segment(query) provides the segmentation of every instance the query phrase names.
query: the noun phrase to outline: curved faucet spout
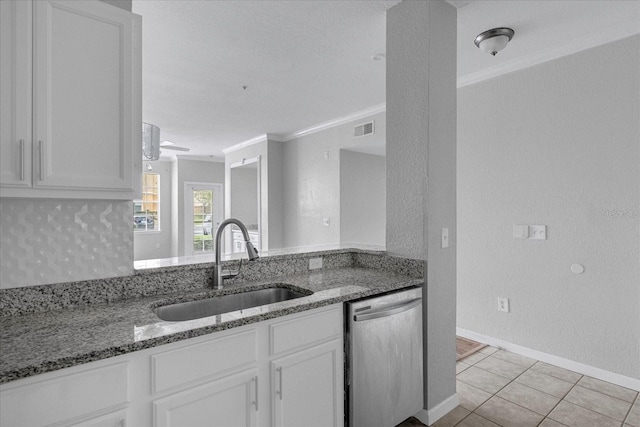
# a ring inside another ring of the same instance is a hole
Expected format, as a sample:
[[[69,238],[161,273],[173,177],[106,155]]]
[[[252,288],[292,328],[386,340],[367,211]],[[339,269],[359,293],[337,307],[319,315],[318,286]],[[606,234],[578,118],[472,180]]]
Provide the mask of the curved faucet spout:
[[[221,237],[226,225],[233,224],[237,225],[240,229],[244,238],[249,261],[252,261],[260,257],[259,256],[257,251],[251,242],[246,226],[239,220],[235,218],[228,218],[220,224],[217,230],[215,238],[215,269],[213,279],[214,288],[221,289],[223,288],[223,281],[225,277],[222,270],[221,263]]]

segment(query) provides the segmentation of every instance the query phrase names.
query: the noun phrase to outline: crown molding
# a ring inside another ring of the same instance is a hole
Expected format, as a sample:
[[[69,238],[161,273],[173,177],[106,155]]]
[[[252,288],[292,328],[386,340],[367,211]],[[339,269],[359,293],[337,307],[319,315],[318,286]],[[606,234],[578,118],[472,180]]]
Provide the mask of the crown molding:
[[[457,77],[457,87],[459,88],[473,84],[509,73],[576,53],[585,50],[629,37],[640,33],[640,29],[634,19],[629,19],[628,21],[622,22],[615,25],[601,28],[600,31],[595,31],[584,37],[577,37],[570,40],[565,44],[552,48],[541,51],[476,72]]]
[[[386,102],[363,110],[316,125],[294,132],[284,134],[266,133],[244,141],[222,150],[223,153],[226,154],[248,147],[252,145],[270,140],[270,141],[285,142],[307,135],[337,126],[343,124],[359,120],[370,116],[379,113],[386,111]]]
[[[200,161],[216,163],[224,163],[224,158],[223,158],[216,156],[204,155],[206,156],[194,155],[175,155],[175,160],[187,160]],[[172,158],[170,161],[174,161]]]
[[[386,111],[386,103],[382,103],[366,109],[355,112],[351,114],[334,119],[300,130],[282,135],[283,141],[284,142],[314,133],[347,123],[359,120],[378,113]]]

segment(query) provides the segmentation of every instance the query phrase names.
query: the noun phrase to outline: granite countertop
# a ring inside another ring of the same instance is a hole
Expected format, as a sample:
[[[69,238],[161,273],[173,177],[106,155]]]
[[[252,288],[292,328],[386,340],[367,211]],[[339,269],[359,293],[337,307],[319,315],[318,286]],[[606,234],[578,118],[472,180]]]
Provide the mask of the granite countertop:
[[[21,315],[0,317],[0,384],[31,376],[157,346],[285,315],[394,290],[423,284],[423,279],[362,267],[343,268],[320,270],[313,272],[226,285],[223,291],[201,290],[123,300],[114,302]],[[312,295],[292,300],[184,322],[163,322],[152,312],[152,308],[157,306],[243,290],[267,287],[278,283],[313,291]]]

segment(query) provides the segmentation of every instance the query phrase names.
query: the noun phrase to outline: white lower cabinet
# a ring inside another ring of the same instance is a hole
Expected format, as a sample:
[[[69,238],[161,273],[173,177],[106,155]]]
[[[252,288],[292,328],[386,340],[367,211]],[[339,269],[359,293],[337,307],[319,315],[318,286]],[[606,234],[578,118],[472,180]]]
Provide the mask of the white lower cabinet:
[[[160,346],[0,385],[0,426],[20,427],[55,426],[110,427],[196,427],[209,426],[238,427],[284,427],[343,426],[343,354],[342,303],[325,307]]]
[[[2,385],[0,389],[0,426],[29,427],[50,425],[63,426],[120,426],[127,422],[124,410],[129,400],[129,363],[121,360],[117,363],[107,365],[102,361],[63,370]]]
[[[325,344],[294,353],[288,356],[276,359],[271,364],[271,370],[273,389],[272,397],[274,426],[283,427],[296,427],[300,426],[313,427],[337,427],[343,425],[343,407],[342,348],[341,340],[334,340]]]
[[[127,420],[127,410],[120,410],[100,416],[96,417],[77,423],[69,425],[69,427],[128,427]]]
[[[188,389],[154,401],[153,405],[154,417],[154,426],[159,427],[217,426],[234,427],[251,427],[256,426],[258,403],[258,390],[257,369],[252,369],[210,382],[204,385]]]

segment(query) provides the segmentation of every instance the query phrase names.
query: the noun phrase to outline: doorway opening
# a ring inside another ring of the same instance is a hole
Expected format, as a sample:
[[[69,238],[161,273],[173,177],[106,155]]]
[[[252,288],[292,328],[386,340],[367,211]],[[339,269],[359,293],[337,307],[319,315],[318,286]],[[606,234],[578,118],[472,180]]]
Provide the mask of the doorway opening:
[[[185,230],[184,234],[185,242],[185,255],[214,254],[214,236],[218,227],[222,221],[223,213],[223,190],[221,184],[196,183],[185,183]]]

